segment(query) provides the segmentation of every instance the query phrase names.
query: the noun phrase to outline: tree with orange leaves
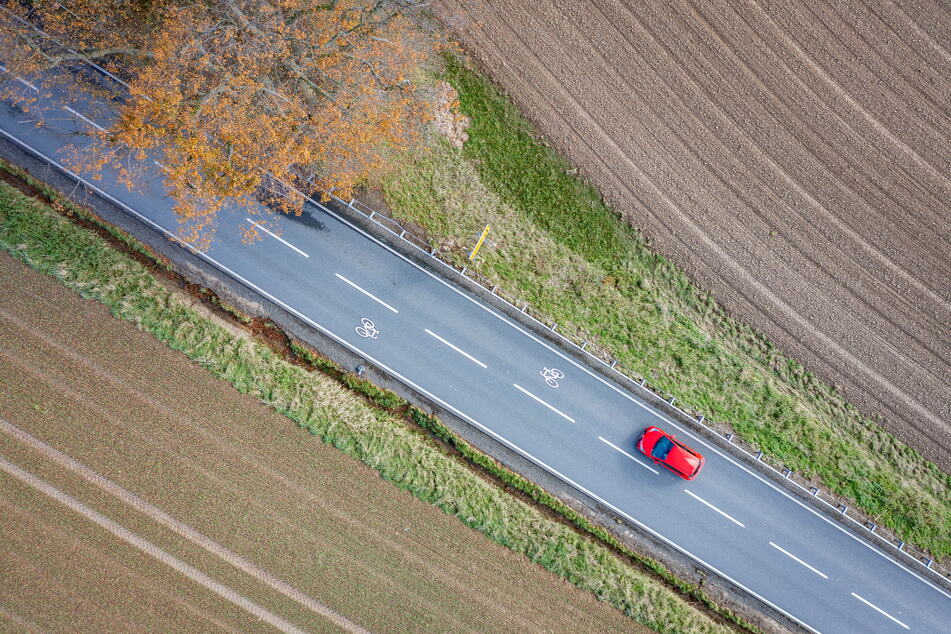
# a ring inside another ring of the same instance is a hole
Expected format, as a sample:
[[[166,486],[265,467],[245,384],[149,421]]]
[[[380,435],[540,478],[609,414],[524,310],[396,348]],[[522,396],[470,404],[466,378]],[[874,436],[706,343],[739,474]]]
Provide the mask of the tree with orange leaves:
[[[339,0],[321,3],[310,0],[73,0],[67,4],[35,0],[27,6],[7,5],[0,18],[5,43],[4,64],[18,73],[27,75],[90,59],[120,76],[128,85],[127,95],[117,106],[113,126],[96,135],[96,153],[87,154],[85,168],[95,170],[130,155],[144,157],[146,151],[160,152],[168,190],[175,200],[186,241],[201,240],[225,201],[254,201],[268,182],[291,184],[307,193],[335,191],[344,196],[381,164],[387,153],[403,148],[415,138],[428,115],[413,79],[434,48],[432,36],[418,18],[426,2],[409,0]]]

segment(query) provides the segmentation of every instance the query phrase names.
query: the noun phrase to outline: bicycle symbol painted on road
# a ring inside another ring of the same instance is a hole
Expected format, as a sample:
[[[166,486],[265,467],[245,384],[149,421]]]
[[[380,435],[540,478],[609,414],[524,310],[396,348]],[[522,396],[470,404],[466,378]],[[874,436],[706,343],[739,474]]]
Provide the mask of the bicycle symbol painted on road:
[[[564,378],[564,372],[554,368],[550,369],[546,367],[539,373],[544,377],[545,381],[550,387],[555,388],[559,387],[558,379]]]
[[[362,337],[366,338],[377,339],[380,333],[376,328],[373,321],[365,317],[361,319],[361,325],[355,328],[356,333]]]

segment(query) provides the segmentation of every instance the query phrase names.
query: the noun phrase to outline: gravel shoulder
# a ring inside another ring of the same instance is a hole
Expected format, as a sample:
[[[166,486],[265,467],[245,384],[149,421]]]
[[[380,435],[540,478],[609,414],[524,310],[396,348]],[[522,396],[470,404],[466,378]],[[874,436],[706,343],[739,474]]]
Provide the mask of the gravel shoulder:
[[[946,256],[951,242],[951,96],[950,13],[940,3],[878,0],[858,6],[830,3],[643,3],[597,0],[580,3],[546,0],[528,5],[510,0],[441,1],[436,10],[545,135],[661,253],[674,261],[726,308],[839,389],[865,412],[879,415],[885,427],[948,472],[951,468],[951,353],[951,260]]]
[[[290,421],[234,389],[131,324],[114,319],[101,304],[83,300],[57,282],[0,253],[0,417],[111,480],[319,602],[372,631],[645,631],[622,613],[562,581],[427,504],[381,480],[373,470],[297,430]],[[0,624],[56,630],[250,631],[262,629],[262,622],[5,473],[0,476]],[[268,610],[303,628],[321,631],[334,629],[328,621],[165,527],[7,433],[0,433],[0,455]]]

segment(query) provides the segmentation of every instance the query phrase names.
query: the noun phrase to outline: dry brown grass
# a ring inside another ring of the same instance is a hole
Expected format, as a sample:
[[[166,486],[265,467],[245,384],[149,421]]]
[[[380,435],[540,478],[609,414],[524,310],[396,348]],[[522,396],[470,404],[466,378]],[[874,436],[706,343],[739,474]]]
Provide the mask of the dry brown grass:
[[[239,552],[246,552],[357,621],[379,630],[454,629],[561,629],[570,617],[579,631],[632,626],[612,605],[661,631],[709,632],[723,629],[654,580],[639,573],[604,549],[487,483],[419,435],[328,378],[285,363],[265,347],[210,322],[159,285],[145,269],[43,207],[4,187],[0,223],[0,245],[11,254],[50,274],[208,368],[202,373],[182,356],[144,335],[120,336],[116,329],[133,332],[129,325],[109,320],[100,305],[71,301],[99,316],[86,319],[85,331],[61,325],[73,309],[46,310],[57,285],[43,277],[17,301],[32,306],[31,319],[6,320],[7,377],[23,374],[25,362],[37,380],[19,383],[12,394],[37,394],[39,402],[62,403],[43,412],[27,405],[16,410],[34,434],[75,452],[77,458],[164,505],[165,509]],[[262,401],[325,440],[326,446],[289,431],[287,421],[254,401]],[[55,341],[25,343],[38,328]],[[532,595],[538,589],[560,587],[563,593]],[[563,586],[559,576],[594,595]],[[64,364],[54,353],[80,357]],[[62,425],[66,417],[84,424]],[[150,530],[127,517],[133,527]]]

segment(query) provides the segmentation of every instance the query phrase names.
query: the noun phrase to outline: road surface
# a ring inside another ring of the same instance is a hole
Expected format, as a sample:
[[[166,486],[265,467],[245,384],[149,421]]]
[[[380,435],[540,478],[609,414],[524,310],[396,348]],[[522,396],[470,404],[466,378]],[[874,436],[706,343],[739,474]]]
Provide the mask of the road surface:
[[[951,595],[824,517],[695,434],[581,364],[519,324],[396,253],[319,204],[308,204],[302,216],[271,218],[275,223],[257,244],[244,244],[240,229],[253,221],[244,210],[226,210],[221,213],[214,242],[203,257],[228,275],[276,303],[548,471],[727,578],[811,630],[826,632],[951,632]],[[37,128],[34,117],[5,104],[0,111],[0,135],[51,163],[62,164],[67,146],[83,139],[75,134],[96,125],[107,126],[80,98],[53,94],[45,126]],[[87,183],[149,225],[174,234],[177,223],[156,167],[149,158],[142,189],[130,192],[107,171],[101,180]],[[707,456],[703,473],[688,483],[646,461],[633,447],[637,435],[652,424],[672,432]],[[34,90],[20,80],[22,91]]]

